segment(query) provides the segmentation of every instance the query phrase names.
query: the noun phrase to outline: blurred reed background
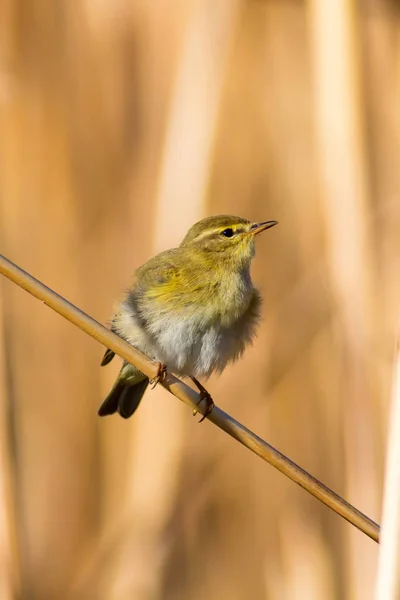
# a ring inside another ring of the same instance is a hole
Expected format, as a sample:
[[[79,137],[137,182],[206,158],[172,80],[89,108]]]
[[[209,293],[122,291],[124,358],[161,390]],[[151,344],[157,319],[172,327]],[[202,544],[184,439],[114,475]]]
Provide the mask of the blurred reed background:
[[[156,252],[179,243],[190,224],[209,214],[231,213],[257,220],[277,219],[281,225],[260,239],[252,275],[265,296],[264,317],[258,340],[243,360],[207,384],[217,403],[370,516],[379,522],[394,345],[399,326],[400,276],[400,120],[400,10],[397,1],[261,0],[87,0],[83,2],[3,0],[0,5],[0,251],[103,323],[112,315],[112,304],[136,267]],[[103,348],[10,282],[0,278],[0,600],[211,600],[220,598],[282,600],[367,600],[373,597],[379,546],[207,422],[199,426],[188,409],[161,389],[148,393],[136,417],[127,422],[117,417],[100,420],[95,414],[119,367],[99,368]]]

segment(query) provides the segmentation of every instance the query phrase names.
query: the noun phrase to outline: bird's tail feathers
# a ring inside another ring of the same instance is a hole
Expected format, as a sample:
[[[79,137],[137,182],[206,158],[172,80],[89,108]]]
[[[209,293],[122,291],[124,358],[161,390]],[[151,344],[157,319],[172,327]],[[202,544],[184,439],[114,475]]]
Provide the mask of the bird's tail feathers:
[[[103,402],[98,411],[99,416],[104,416],[113,414],[117,412],[125,419],[131,417],[138,407],[148,385],[150,379],[146,378],[133,385],[127,385],[123,380],[118,379],[109,394]]]

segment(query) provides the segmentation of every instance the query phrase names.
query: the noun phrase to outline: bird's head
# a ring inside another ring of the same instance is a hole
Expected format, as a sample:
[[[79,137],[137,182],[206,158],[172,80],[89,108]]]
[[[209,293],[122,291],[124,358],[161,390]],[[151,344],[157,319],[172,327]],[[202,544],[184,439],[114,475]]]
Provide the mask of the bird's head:
[[[254,223],[243,218],[229,215],[206,217],[191,227],[180,245],[191,253],[196,253],[199,257],[203,257],[208,267],[214,263],[216,268],[222,263],[234,270],[240,270],[249,266],[255,252],[255,236],[276,225],[278,221],[268,221],[260,223]]]

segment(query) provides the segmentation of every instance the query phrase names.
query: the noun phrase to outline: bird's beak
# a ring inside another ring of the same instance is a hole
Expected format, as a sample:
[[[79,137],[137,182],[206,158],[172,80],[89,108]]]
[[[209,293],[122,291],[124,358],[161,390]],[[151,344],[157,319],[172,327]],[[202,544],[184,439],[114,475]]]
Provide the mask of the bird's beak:
[[[278,224],[278,222],[276,221],[268,221],[266,222],[260,223],[256,223],[252,225],[250,230],[249,233],[251,235],[256,235]]]

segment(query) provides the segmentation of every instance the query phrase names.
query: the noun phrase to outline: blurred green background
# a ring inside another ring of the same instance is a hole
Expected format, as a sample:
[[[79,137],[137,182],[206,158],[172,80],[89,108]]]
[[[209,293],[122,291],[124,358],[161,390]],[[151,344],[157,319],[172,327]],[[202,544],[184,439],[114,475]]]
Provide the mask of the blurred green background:
[[[207,384],[218,404],[378,522],[380,518],[387,421],[400,294],[400,119],[400,9],[395,1],[269,0],[86,0],[82,2],[2,0],[0,10],[0,251],[103,323],[112,316],[112,302],[128,284],[132,271],[156,252],[179,244],[189,226],[207,214],[231,213],[258,221],[276,219],[281,224],[259,240],[252,275],[265,299],[259,337],[244,359]],[[0,278],[0,598],[6,600],[244,600],[367,600],[373,597],[378,551],[376,544],[207,422],[199,426],[187,408],[160,388],[148,393],[135,418],[126,422],[119,418],[98,419],[96,412],[119,367],[99,368],[104,348],[23,291]]]

